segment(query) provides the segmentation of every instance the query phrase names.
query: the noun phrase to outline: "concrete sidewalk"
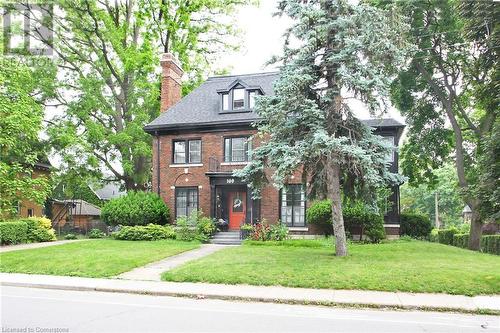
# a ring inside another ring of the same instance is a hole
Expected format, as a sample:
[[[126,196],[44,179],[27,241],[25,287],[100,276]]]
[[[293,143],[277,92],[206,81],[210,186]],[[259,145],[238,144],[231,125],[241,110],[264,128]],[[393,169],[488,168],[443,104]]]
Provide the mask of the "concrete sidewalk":
[[[260,286],[209,284],[205,283],[185,283],[146,281],[138,281],[111,279],[102,279],[9,273],[0,273],[0,285],[9,286],[28,287],[69,290],[114,292],[157,295],[162,296],[179,296],[207,298],[246,300],[268,302],[332,305],[339,305],[381,307],[390,307],[407,309],[437,310],[471,312],[489,312],[500,313],[500,295],[490,296],[478,296],[472,297],[456,295],[438,294],[417,294],[398,292],[394,293],[390,292],[347,290],[333,290]]]
[[[33,243],[23,244],[14,245],[2,246],[0,248],[0,253],[9,252],[19,250],[21,250],[39,248],[54,246],[65,244],[73,242],[83,241],[90,240],[88,239],[78,239],[76,240],[64,240],[48,242]]]
[[[181,253],[180,254],[168,257],[160,261],[151,263],[145,266],[139,267],[127,272],[121,274],[116,277],[120,279],[133,280],[161,281],[161,274],[166,271],[170,270],[189,261],[201,258],[227,247],[226,245],[204,244],[199,248]]]

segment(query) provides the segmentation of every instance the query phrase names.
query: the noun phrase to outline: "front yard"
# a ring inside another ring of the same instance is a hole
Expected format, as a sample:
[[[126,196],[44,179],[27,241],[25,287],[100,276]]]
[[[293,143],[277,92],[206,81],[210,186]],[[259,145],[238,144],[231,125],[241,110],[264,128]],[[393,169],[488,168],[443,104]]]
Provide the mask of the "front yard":
[[[150,241],[129,241],[106,239],[84,241],[36,249],[14,251],[0,254],[0,272],[7,272],[91,277],[111,277],[155,261],[189,250],[199,247],[199,242],[183,242],[172,240]]]
[[[440,244],[418,241],[396,241],[379,244],[353,244],[349,246],[350,256],[343,258],[335,257],[331,241],[317,240],[315,241],[287,241],[277,245],[271,242],[255,244],[248,242],[240,247],[225,249],[209,256],[164,273],[161,279],[170,281],[208,282],[215,283],[264,285],[278,285],[292,287],[343,289],[356,289],[390,291],[425,292],[472,295],[500,293],[500,256],[479,253]]]

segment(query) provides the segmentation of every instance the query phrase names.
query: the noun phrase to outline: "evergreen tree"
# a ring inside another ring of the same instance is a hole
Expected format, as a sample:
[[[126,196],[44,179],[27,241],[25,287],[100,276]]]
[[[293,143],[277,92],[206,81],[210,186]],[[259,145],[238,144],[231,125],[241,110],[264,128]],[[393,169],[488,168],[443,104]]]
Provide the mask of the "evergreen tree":
[[[337,256],[347,256],[346,239],[342,214],[341,194],[342,190],[349,196],[362,199],[374,205],[374,194],[377,188],[401,182],[401,177],[388,171],[386,163],[389,146],[356,118],[346,103],[347,98],[357,98],[364,102],[372,114],[381,115],[387,108],[385,100],[388,95],[392,74],[404,60],[404,52],[407,48],[404,39],[405,24],[397,13],[389,10],[381,10],[364,4],[354,5],[347,1],[306,0],[284,0],[279,3],[279,14],[289,16],[295,22],[287,33],[283,56],[274,61],[282,61],[281,74],[274,87],[275,96],[262,96],[257,100],[256,109],[262,120],[259,124],[259,135],[264,142],[253,151],[252,162],[241,171],[234,174],[250,181],[256,195],[269,180],[264,168],[273,169],[272,180],[277,187],[281,187],[295,170],[303,170],[303,183],[309,183],[308,192],[310,196],[328,197],[332,202],[332,217]]]

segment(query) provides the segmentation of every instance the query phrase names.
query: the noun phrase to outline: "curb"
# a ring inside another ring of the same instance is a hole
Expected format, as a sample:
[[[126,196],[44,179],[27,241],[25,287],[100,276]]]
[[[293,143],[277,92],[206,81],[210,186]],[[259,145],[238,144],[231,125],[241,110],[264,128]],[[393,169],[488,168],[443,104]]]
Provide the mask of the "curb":
[[[403,305],[399,304],[381,304],[361,302],[325,301],[298,299],[293,299],[289,298],[285,299],[258,296],[252,297],[211,293],[204,294],[189,292],[150,290],[137,288],[125,288],[98,286],[77,286],[57,284],[19,282],[7,282],[1,281],[0,286],[20,287],[44,289],[76,291],[91,291],[115,293],[124,293],[140,295],[161,296],[179,297],[201,299],[209,299],[228,300],[248,302],[276,303],[281,304],[304,305],[349,308],[356,308],[360,309],[365,308],[391,310],[403,310],[407,311],[412,310],[442,312],[447,312],[471,314],[491,315],[500,316],[500,310],[484,308],[467,309],[458,307],[434,306]]]

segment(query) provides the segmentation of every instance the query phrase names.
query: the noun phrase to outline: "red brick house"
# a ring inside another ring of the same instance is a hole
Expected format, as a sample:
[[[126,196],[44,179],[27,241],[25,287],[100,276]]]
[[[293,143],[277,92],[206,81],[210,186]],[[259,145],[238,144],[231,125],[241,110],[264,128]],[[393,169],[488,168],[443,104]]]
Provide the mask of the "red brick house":
[[[286,187],[280,190],[270,185],[263,189],[261,200],[252,200],[251,192],[246,183],[231,174],[234,169],[243,167],[248,163],[249,151],[259,145],[259,139],[250,137],[257,132],[251,125],[259,118],[253,110],[255,96],[273,94],[273,83],[278,77],[278,73],[262,73],[211,77],[185,97],[181,99],[181,79],[183,72],[177,60],[171,54],[164,54],[161,61],[162,70],[161,115],[145,127],[146,131],[154,136],[153,145],[153,190],[159,194],[171,209],[172,219],[199,209],[213,217],[229,221],[229,229],[238,229],[241,223],[265,219],[271,223],[281,221],[289,226],[292,231],[304,233],[314,233],[314,229],[308,227],[305,215],[308,203],[299,173],[291,177]],[[397,146],[404,126],[393,119],[367,120],[368,125],[374,127],[377,133],[385,137]],[[395,186],[391,199],[394,204],[386,215],[386,230],[389,235],[399,235],[399,188]],[[397,151],[391,157],[393,162],[391,168],[397,172]]]

